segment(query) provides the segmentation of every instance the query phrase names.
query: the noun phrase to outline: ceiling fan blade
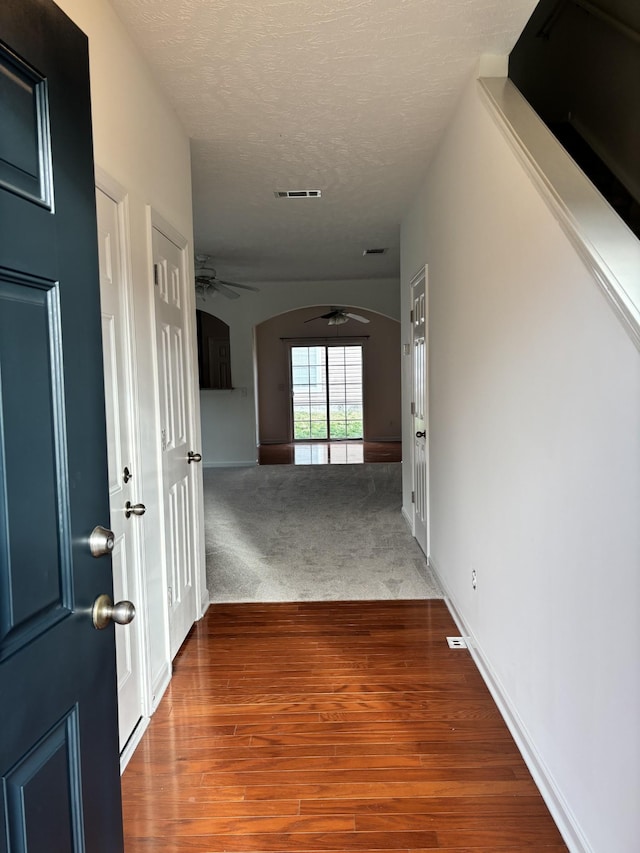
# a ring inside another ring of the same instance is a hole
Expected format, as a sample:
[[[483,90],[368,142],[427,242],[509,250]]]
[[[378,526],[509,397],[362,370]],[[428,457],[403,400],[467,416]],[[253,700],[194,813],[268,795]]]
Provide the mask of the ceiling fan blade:
[[[237,299],[241,296],[225,284],[220,282],[219,280],[212,280],[209,286],[220,293],[226,297],[230,299]]]
[[[335,317],[340,315],[344,312],[338,309],[334,309],[329,312],[322,315],[317,316],[303,322],[309,322],[313,320],[322,319],[326,319],[330,320]]]
[[[331,320],[336,317],[342,316],[342,317],[346,316],[344,309],[335,308],[330,311],[322,315],[317,316],[304,321],[305,323],[313,320],[322,319]]]
[[[360,315],[348,312],[344,312],[346,317],[356,320],[362,323],[368,323],[371,321],[370,320]]]
[[[239,288],[255,292],[260,292],[260,288],[253,286],[242,284],[235,282],[231,282],[219,279],[216,279],[216,282],[225,285]]]

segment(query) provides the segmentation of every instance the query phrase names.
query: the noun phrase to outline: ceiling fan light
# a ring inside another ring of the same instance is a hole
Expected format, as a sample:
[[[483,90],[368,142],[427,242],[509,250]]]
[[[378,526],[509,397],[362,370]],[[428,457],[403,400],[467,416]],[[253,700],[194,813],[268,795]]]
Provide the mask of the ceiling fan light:
[[[328,325],[340,325],[348,322],[349,318],[345,314],[339,313],[329,318]]]
[[[199,254],[195,254],[195,271],[194,280],[196,293],[204,299],[210,294],[214,296],[220,293],[230,299],[238,299],[240,295],[235,289],[239,289],[248,291],[259,292],[260,288],[250,285],[219,279],[215,268],[209,265],[211,259],[209,255]]]

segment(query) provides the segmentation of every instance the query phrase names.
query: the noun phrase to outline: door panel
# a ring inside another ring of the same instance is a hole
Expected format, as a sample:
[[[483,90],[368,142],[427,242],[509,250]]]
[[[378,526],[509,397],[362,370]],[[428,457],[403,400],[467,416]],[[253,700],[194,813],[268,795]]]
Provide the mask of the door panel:
[[[140,545],[145,519],[135,516],[125,517],[124,508],[127,500],[134,504],[142,500],[142,485],[134,453],[134,427],[132,375],[132,355],[130,347],[132,320],[129,313],[122,240],[121,209],[117,201],[99,188],[96,192],[104,370],[107,436],[109,492],[111,527],[115,536],[115,546],[112,554],[114,595],[117,600],[128,599],[137,603],[141,600],[137,580],[141,574],[138,563],[140,559]],[[131,624],[119,627],[116,636],[116,651],[118,686],[119,745],[122,750],[143,714],[143,677],[141,651],[142,614],[138,607],[138,616]]]
[[[426,268],[411,283],[412,311],[412,366],[414,413],[413,418],[414,437],[413,472],[414,514],[414,535],[424,553],[428,555],[428,417],[427,331],[428,327],[427,308]]]
[[[9,499],[3,513],[3,532],[2,591],[0,617],[0,657],[7,657],[44,634],[73,611],[73,578],[68,536],[69,528],[69,509],[64,487],[67,477],[67,464],[65,452],[64,396],[59,368],[62,356],[60,346],[61,332],[56,282],[0,271],[0,364],[2,368],[2,439],[4,484]],[[37,586],[24,570],[24,563],[40,567]],[[25,482],[38,484],[38,489],[32,491],[22,488]],[[41,531],[38,537],[30,535],[30,529]]]
[[[82,804],[78,795],[81,788],[81,773],[77,758],[80,746],[77,708],[74,708],[37,743],[5,776],[6,794],[5,802],[8,816],[9,851],[38,850],[44,851],[51,849],[51,839],[55,839],[56,850],[82,850],[83,829],[81,821],[72,818],[82,813]],[[53,790],[60,790],[59,808],[54,811],[48,810],[42,820],[39,815],[42,801]]]
[[[175,655],[198,615],[196,588],[197,559],[195,545],[198,527],[195,498],[197,466],[189,464],[191,414],[188,409],[190,399],[187,348],[189,318],[185,312],[185,279],[183,251],[154,226],[152,234],[155,292],[155,315],[158,357],[158,374],[161,427],[162,487],[164,502],[164,527],[171,658]]]
[[[4,126],[0,139],[0,185],[50,210],[52,203],[50,128],[49,124],[47,79],[26,61],[8,48],[4,48],[0,53],[0,99],[13,119]]]
[[[92,558],[87,540],[94,526],[108,523],[106,446],[87,52],[86,38],[53,3],[42,0],[9,0],[0,5],[0,223],[0,612],[0,851],[52,851],[84,851],[114,853],[122,848],[113,625],[100,632],[93,628],[90,609],[98,593],[111,593],[111,560]]]

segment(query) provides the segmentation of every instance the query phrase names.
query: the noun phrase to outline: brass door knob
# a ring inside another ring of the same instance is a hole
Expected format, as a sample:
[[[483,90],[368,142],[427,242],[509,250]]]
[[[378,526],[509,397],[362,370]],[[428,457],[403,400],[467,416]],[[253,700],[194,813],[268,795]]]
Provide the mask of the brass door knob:
[[[125,600],[118,602],[115,605],[107,594],[103,594],[98,597],[94,603],[92,611],[92,616],[94,627],[99,630],[106,628],[111,621],[124,625],[128,624],[135,618],[135,607],[132,602]]]

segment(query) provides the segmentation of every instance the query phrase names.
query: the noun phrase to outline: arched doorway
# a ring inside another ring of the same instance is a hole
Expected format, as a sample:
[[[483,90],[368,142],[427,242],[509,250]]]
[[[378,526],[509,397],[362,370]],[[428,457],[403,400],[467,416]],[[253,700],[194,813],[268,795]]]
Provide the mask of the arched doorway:
[[[326,306],[312,306],[282,313],[258,324],[255,329],[255,350],[258,442],[261,448],[299,443],[312,444],[345,442],[392,443],[400,441],[401,404],[400,391],[400,325],[398,321],[372,311],[352,309],[368,323],[354,321],[330,324],[321,315],[329,310]],[[308,451],[304,461],[327,461],[317,445],[314,452]],[[340,456],[342,461],[363,461],[362,456],[347,458],[345,448],[334,448],[334,456]]]

